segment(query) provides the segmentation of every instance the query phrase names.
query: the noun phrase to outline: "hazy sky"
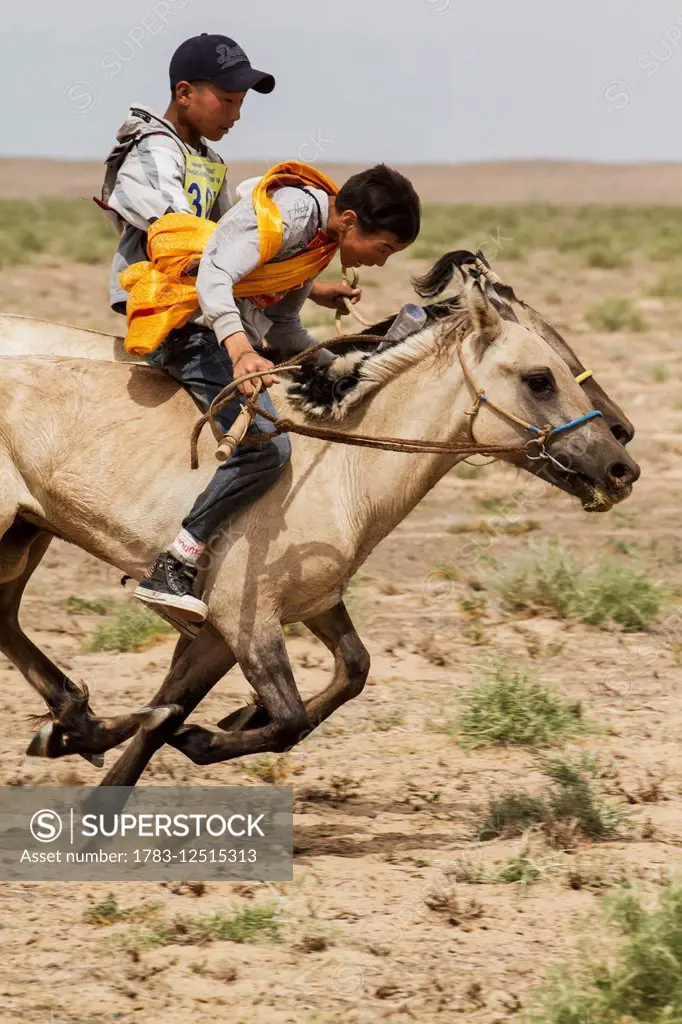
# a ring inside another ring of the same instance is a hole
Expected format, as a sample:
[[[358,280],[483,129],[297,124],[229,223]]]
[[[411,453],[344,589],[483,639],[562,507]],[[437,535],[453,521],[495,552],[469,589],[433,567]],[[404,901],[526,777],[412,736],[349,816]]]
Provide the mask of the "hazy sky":
[[[457,162],[498,158],[546,157],[609,160],[682,160],[682,1],[678,0],[394,0],[253,0],[237,4],[222,0],[19,0],[3,6],[0,78],[5,101],[3,155],[45,155],[72,158],[103,158],[130,103],[144,103],[163,113],[168,98],[167,67],[172,50],[186,37],[203,31],[230,34],[245,48],[254,66],[276,74],[278,87],[270,97],[249,93],[240,123],[218,147],[226,159],[261,157],[338,161]]]

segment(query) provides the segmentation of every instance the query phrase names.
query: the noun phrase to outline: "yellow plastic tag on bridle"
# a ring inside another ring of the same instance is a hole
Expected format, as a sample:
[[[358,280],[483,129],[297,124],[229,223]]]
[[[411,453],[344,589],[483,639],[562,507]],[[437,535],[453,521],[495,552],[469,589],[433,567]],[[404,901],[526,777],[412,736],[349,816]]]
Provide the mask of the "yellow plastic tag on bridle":
[[[204,157],[192,154],[187,154],[185,160],[185,167],[184,190],[197,216],[205,219],[209,217],[210,213],[222,186],[227,168],[225,164],[211,161]]]

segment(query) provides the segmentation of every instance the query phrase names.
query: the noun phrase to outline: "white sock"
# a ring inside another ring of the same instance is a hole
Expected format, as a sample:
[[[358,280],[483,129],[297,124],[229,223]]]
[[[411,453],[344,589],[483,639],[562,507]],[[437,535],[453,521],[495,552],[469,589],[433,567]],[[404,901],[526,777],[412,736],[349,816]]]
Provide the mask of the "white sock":
[[[195,539],[185,528],[181,528],[177,536],[169,547],[168,550],[172,555],[184,563],[193,566],[197,565],[199,559],[205,550],[206,544]]]

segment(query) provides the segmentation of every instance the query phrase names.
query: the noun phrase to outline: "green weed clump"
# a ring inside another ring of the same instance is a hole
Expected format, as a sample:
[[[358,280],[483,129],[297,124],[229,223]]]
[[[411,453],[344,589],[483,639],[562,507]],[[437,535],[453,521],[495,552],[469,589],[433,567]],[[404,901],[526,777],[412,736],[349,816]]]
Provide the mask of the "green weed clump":
[[[637,333],[646,330],[646,324],[629,299],[625,298],[613,298],[604,301],[591,307],[586,314],[586,320],[594,330],[611,333],[621,331]]]
[[[113,893],[109,893],[104,900],[89,907],[84,914],[84,922],[101,927],[105,927],[125,921],[141,921],[153,918],[160,912],[160,905],[155,903],[148,903],[125,909],[119,907],[117,899]]]
[[[472,860],[464,858],[459,859],[451,872],[454,881],[469,884],[513,884],[518,883],[524,888],[539,881],[543,873],[543,863],[531,855],[530,851],[526,848],[508,858],[505,863],[498,868],[490,871],[486,870],[483,865]]]
[[[612,936],[611,941],[602,942],[600,952],[593,951],[588,943],[584,945],[579,958],[574,964],[556,969],[537,997],[534,1008],[525,1015],[526,1024],[664,1024],[682,1022],[682,886],[678,884],[663,889],[657,906],[649,910],[640,894],[627,890],[604,900],[604,918]]]
[[[281,940],[281,926],[275,905],[267,905],[248,907],[229,916],[219,912],[206,916],[179,916],[169,921],[160,922],[147,929],[124,934],[119,937],[119,943],[128,948],[142,949],[170,945],[205,945],[214,941],[232,941],[238,943],[273,943]]]
[[[551,543],[542,547],[535,555],[525,558],[497,579],[504,606],[511,612],[541,613],[548,612],[563,618],[575,618],[587,624],[599,626],[614,622],[627,631],[639,631],[647,628],[656,619],[665,600],[663,589],[632,570],[606,561],[591,569],[579,566],[571,556],[558,545]]]
[[[140,604],[123,604],[106,622],[99,626],[89,641],[87,649],[93,652],[109,651],[124,652],[136,651],[162,637],[173,632],[173,628],[153,613]]]
[[[621,269],[628,266],[630,263],[623,252],[607,244],[605,245],[597,246],[587,252],[585,261],[587,266],[597,269]]]
[[[452,724],[461,744],[466,747],[493,745],[536,747],[546,747],[585,730],[581,705],[564,702],[553,689],[541,683],[521,667],[500,657],[482,666],[482,678],[476,681],[461,697],[461,711]]]
[[[520,836],[533,826],[540,828],[555,846],[571,845],[577,836],[601,841],[615,835],[623,819],[623,812],[619,806],[606,803],[595,785],[595,778],[599,773],[599,765],[587,756],[575,763],[560,759],[547,760],[543,765],[543,773],[552,783],[543,794],[535,795],[520,791],[509,791],[491,800],[474,833],[479,841]]]

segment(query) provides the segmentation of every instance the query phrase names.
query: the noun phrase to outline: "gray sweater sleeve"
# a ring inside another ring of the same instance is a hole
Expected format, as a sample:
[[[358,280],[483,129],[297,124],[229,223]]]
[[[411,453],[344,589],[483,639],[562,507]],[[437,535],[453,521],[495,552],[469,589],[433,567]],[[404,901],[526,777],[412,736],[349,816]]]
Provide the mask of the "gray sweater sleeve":
[[[233,291],[234,285],[259,265],[260,250],[256,215],[251,196],[245,196],[220,221],[201,258],[197,280],[197,291],[205,325],[213,329],[221,343],[234,334],[244,329]],[[317,231],[318,221],[317,207],[313,198],[301,189],[287,187],[276,191],[273,197],[281,212],[283,227],[282,245],[275,261],[295,255],[305,247]],[[300,319],[300,309],[310,289],[311,282],[285,295],[281,301],[266,308],[265,314],[273,326],[267,333],[268,345],[278,348],[281,343],[295,352],[314,343],[314,339],[304,328]]]

